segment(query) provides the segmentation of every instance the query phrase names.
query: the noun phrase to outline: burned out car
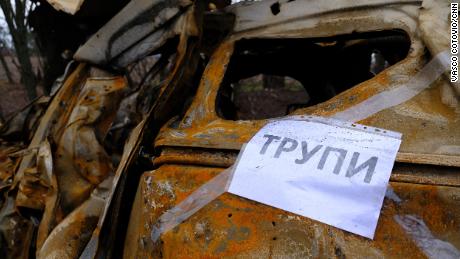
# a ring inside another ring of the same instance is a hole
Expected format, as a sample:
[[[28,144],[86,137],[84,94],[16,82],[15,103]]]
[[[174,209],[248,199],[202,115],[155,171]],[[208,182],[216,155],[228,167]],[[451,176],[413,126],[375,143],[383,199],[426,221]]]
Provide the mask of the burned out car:
[[[65,76],[34,129],[28,148],[20,152],[22,145],[7,149],[3,165],[9,169],[2,179],[1,191],[5,193],[0,214],[3,242],[16,241],[7,245],[9,255],[66,258],[82,257],[175,258],[359,257],[398,258],[415,257],[456,258],[460,257],[460,121],[458,101],[460,87],[448,81],[442,62],[436,62],[448,47],[449,3],[430,1],[265,1],[243,2],[209,13],[204,1],[131,1],[74,54],[78,64]],[[152,233],[161,221],[162,216],[202,186],[234,164],[243,145],[270,120],[309,115],[339,118],[402,133],[402,143],[398,153],[374,239],[367,239],[322,223],[225,192],[196,212],[183,218],[177,226],[154,237]],[[148,68],[140,80],[132,80],[125,70],[146,63]]]

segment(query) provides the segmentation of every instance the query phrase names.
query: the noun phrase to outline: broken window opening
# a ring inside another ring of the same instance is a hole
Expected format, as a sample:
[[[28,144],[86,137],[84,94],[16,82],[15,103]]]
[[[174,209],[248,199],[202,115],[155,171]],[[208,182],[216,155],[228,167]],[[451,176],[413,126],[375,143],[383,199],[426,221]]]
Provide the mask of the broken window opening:
[[[217,114],[224,119],[235,120],[251,120],[264,119],[284,116],[297,109],[312,106],[330,99],[336,95],[360,83],[370,79],[389,67],[402,60],[407,56],[410,48],[410,38],[405,32],[398,30],[384,31],[344,35],[327,38],[299,39],[244,39],[235,43],[235,50],[231,58],[216,101]]]
[[[113,165],[117,166],[123,151],[123,146],[133,128],[141,122],[145,118],[158,97],[160,88],[165,83],[174,67],[177,56],[176,50],[178,45],[178,36],[169,41],[162,47],[153,53],[133,63],[127,68],[126,75],[130,86],[130,90],[126,92],[124,97],[120,104],[114,121],[104,142],[105,149],[113,158]]]
[[[162,47],[158,49],[154,52],[147,56],[129,65],[127,69],[127,76],[129,80],[130,86],[132,89],[136,90],[143,87],[156,85],[160,82],[165,79],[169,71],[172,67],[175,61],[176,51],[178,46],[179,40],[178,36],[168,40]]]

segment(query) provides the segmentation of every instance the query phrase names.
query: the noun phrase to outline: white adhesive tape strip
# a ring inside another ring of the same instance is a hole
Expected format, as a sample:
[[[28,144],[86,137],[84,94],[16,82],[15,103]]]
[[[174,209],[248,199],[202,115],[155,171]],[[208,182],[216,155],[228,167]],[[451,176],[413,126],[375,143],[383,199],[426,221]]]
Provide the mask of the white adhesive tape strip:
[[[342,120],[354,122],[359,121],[385,109],[398,105],[412,98],[428,87],[443,73],[450,67],[450,51],[443,51],[437,55],[418,72],[408,83],[390,90],[379,93],[360,103],[341,112],[335,114],[332,118]],[[187,219],[199,210],[227,191],[232,179],[235,165],[238,163],[240,156],[235,163],[236,164],[225,170],[208,182],[200,187],[184,200],[171,209],[162,214],[152,230],[151,235],[152,241],[155,242],[160,238],[161,234],[166,232],[172,229]],[[241,150],[240,155],[243,153],[244,145]]]
[[[334,115],[332,117],[337,119],[354,122],[362,120],[385,109],[398,105],[407,101],[415,96],[427,88],[443,73],[450,68],[450,51],[443,51],[437,55],[427,64],[412,78],[405,84],[390,90],[382,92],[371,97],[362,102]]]
[[[187,219],[202,208],[227,191],[234,171],[232,166],[225,170],[195,191],[184,200],[171,209],[163,213],[152,230],[151,237],[154,242],[157,241],[161,234],[170,230]]]
[[[167,232],[187,219],[199,210],[227,191],[232,179],[234,171],[234,166],[224,170],[208,182],[197,189],[184,200],[171,209],[170,209],[162,214],[153,228],[151,233],[151,237],[154,242],[158,240],[162,233]],[[243,145],[240,153],[235,163],[235,166],[237,164],[246,145]]]

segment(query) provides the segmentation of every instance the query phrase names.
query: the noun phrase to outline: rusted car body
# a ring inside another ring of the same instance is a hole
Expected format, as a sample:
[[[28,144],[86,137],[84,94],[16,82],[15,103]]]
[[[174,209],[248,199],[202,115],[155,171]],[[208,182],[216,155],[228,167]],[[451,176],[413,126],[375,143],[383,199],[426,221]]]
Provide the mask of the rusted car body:
[[[389,190],[385,200],[374,240],[363,238],[321,223],[230,194],[222,195],[172,230],[162,234],[157,242],[152,242],[151,233],[160,216],[209,180],[234,163],[240,149],[268,120],[240,120],[224,115],[219,110],[221,92],[228,80],[237,80],[264,72],[301,78],[291,70],[306,64],[304,74],[315,73],[306,59],[316,60],[313,53],[303,56],[301,49],[294,55],[284,52],[281,56],[271,55],[271,63],[282,63],[289,71],[277,67],[277,71],[271,70],[263,56],[255,56],[265,61],[252,64],[249,56],[274,41],[280,50],[284,44],[290,48],[299,47],[292,40],[309,39],[318,45],[326,46],[340,42],[339,36],[348,35],[347,41],[370,39],[369,32],[403,31],[410,41],[407,56],[373,77],[350,87],[332,98],[295,111],[290,114],[330,116],[357,104],[376,94],[407,82],[428,61],[418,23],[421,1],[339,1],[332,3],[325,1],[267,1],[241,4],[226,10],[235,14],[235,24],[232,34],[221,43],[208,63],[192,105],[182,118],[174,118],[162,128],[153,145],[161,154],[152,161],[156,169],[142,175],[130,219],[124,253],[125,258],[219,258],[226,257],[259,258],[284,257],[291,258],[312,257],[317,258],[344,257],[374,258],[457,257],[460,245],[460,187],[458,146],[460,139],[458,107],[451,107],[443,101],[442,88],[451,87],[446,79],[441,79],[415,97],[401,104],[381,111],[359,122],[360,123],[402,132],[403,140],[391,178]],[[345,67],[336,66],[339,60],[328,60],[330,77]],[[309,94],[320,85],[306,85]],[[290,60],[282,59],[286,54]],[[405,46],[397,46],[400,51]],[[238,72],[238,66],[244,67]]]
[[[63,77],[57,80],[50,98],[39,99],[11,119],[1,128],[2,142],[1,152],[0,247],[0,258],[71,258],[95,256],[99,250],[107,257],[112,257],[111,243],[117,235],[105,235],[99,240],[99,233],[117,233],[119,214],[126,204],[121,202],[124,192],[128,169],[141,162],[140,148],[147,126],[153,132],[156,125],[161,125],[176,111],[187,95],[196,69],[199,54],[195,50],[200,33],[198,22],[199,4],[194,5],[192,1],[148,1],[138,0],[130,3],[100,31],[109,42],[97,41],[98,44],[109,44],[102,47],[90,40],[75,57],[76,62],[71,63]],[[136,66],[138,61],[147,56],[154,60],[149,63],[147,77],[133,83],[126,74],[127,63]],[[137,30],[135,36],[145,39],[133,38],[129,28],[144,25],[143,30]],[[157,14],[162,16],[154,21],[149,18]]]
[[[161,215],[234,163],[241,148],[270,119],[293,115],[333,116],[378,94],[405,84],[433,57],[448,48],[448,1],[393,1],[389,0],[355,1],[255,1],[239,3],[218,11],[206,12],[207,1],[157,0],[133,0],[77,50],[72,63],[63,77],[58,80],[51,97],[42,97],[1,128],[0,175],[0,257],[17,258],[37,257],[42,258],[219,258],[316,257],[458,258],[460,254],[460,125],[459,86],[442,77],[411,99],[371,115],[358,123],[401,132],[403,140],[391,178],[374,240],[363,238],[321,223],[227,193],[219,197],[172,230],[164,233],[154,242],[151,234]],[[71,13],[77,12],[84,1],[74,1],[48,0],[58,9]],[[133,80],[128,72],[147,59],[153,60],[141,80]],[[256,85],[261,80],[270,87],[282,81],[283,88],[263,89]]]

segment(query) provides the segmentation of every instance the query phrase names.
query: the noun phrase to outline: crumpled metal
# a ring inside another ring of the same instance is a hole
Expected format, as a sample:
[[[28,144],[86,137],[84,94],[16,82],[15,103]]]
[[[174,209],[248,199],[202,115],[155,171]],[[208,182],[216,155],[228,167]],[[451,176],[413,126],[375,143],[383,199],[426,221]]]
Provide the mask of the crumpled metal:
[[[112,186],[113,164],[111,155],[107,153],[104,144],[127,87],[127,82],[123,76],[113,76],[102,71],[82,69],[75,70],[76,75],[70,78],[61,93],[57,92],[46,114],[42,119],[29,147],[15,143],[2,141],[0,147],[0,243],[0,258],[27,258],[35,253],[38,258],[46,258],[54,256],[78,257],[87,241],[91,236],[105,203],[105,199]],[[67,110],[58,111],[66,105]],[[30,159],[24,161],[25,156]]]
[[[148,71],[148,75],[137,88],[130,86],[120,70],[116,74],[82,63],[69,66],[62,78],[58,79],[50,97],[42,97],[0,128],[0,141],[5,138],[12,143],[0,143],[0,243],[0,257],[23,258],[33,257],[42,258],[73,258],[85,255],[84,250],[91,238],[97,240],[105,217],[110,215],[109,205],[112,199],[118,199],[114,190],[123,179],[125,172],[134,160],[146,127],[150,123],[158,96],[166,92],[160,108],[171,105],[164,101],[170,99],[181,79],[192,77],[182,68],[196,66],[196,62],[191,65],[189,59],[201,31],[195,22],[193,1],[155,1],[151,3],[141,0],[131,5],[140,10],[127,9],[140,17],[128,21],[121,15],[115,27],[108,28],[127,33],[113,42],[109,40],[107,50],[113,50],[99,63],[122,69],[167,45],[166,50],[158,50],[162,58]],[[140,42],[129,36],[137,21],[145,22],[145,35],[135,35],[144,39]],[[94,58],[92,40],[82,49],[90,52],[89,56]],[[160,75],[161,79],[152,84],[145,83]],[[89,249],[91,256],[97,251]],[[165,90],[170,82],[172,87]],[[142,12],[145,8],[153,10]],[[94,63],[91,59],[81,58]],[[7,146],[15,147],[7,150]]]
[[[43,216],[38,232],[37,239],[38,257],[43,257],[48,254],[40,250],[46,243],[45,252],[50,246],[54,246],[55,251],[60,251],[55,241],[49,241],[48,236],[52,237],[53,229],[62,227],[61,222],[71,222],[79,215],[75,210],[87,203],[94,189],[114,172],[111,159],[104,149],[103,142],[109,130],[126,84],[122,77],[113,77],[111,78],[88,78],[86,83],[70,116],[62,132],[60,139],[56,141],[56,148],[53,159],[54,168],[51,178],[51,187],[48,193]],[[89,211],[80,222],[78,227],[71,224],[64,226],[78,228],[84,226],[92,230],[91,225],[87,221],[94,217],[93,212]],[[76,246],[77,251],[70,249],[74,253],[79,252]],[[62,229],[59,231],[71,231]],[[24,204],[21,200],[17,202]],[[19,187],[21,189],[22,181]],[[53,179],[55,176],[55,184]]]

